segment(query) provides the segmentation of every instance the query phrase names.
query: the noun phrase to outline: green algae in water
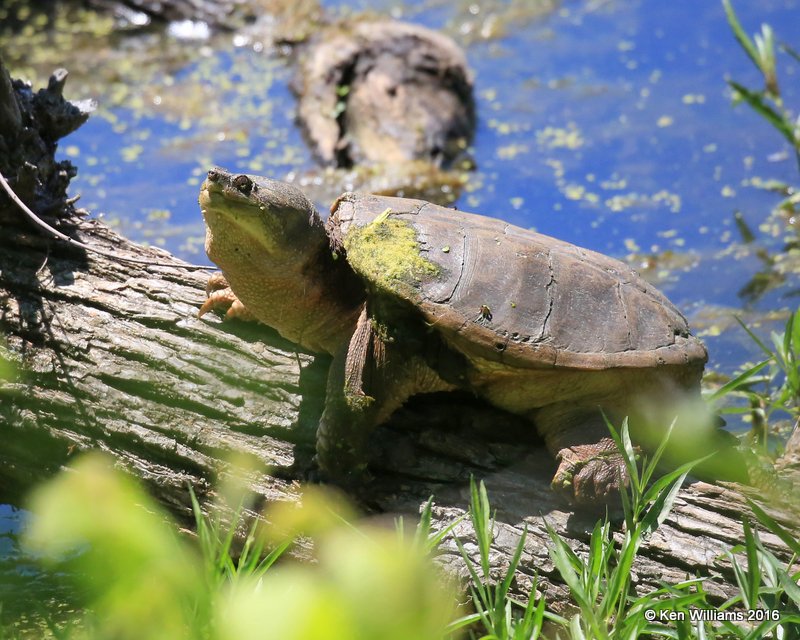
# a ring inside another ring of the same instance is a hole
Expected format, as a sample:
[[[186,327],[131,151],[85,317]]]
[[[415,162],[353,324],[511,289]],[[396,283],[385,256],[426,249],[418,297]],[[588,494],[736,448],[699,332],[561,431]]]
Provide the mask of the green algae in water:
[[[391,217],[385,211],[372,223],[351,231],[347,235],[344,242],[350,264],[360,273],[380,288],[406,297],[409,287],[415,288],[421,280],[437,276],[441,270],[437,265],[422,257],[420,245],[413,227],[410,223]]]

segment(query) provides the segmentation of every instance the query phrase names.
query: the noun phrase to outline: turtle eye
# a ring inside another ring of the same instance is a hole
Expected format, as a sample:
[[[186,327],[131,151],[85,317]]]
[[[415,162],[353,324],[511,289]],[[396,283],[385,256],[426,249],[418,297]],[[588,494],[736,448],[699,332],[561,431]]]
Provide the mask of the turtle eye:
[[[253,189],[254,185],[251,179],[247,175],[242,174],[234,178],[232,182],[234,187],[236,187],[239,191],[245,195],[249,195]]]

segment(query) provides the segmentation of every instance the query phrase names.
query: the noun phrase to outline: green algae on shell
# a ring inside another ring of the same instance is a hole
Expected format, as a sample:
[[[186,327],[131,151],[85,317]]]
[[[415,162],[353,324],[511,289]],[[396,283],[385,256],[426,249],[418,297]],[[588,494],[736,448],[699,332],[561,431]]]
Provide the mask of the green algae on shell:
[[[419,283],[424,279],[434,278],[439,275],[440,267],[422,256],[421,244],[411,223],[395,218],[390,218],[391,212],[384,212],[370,224],[350,229],[344,239],[344,246],[348,257],[348,261],[357,272],[379,288],[406,297],[410,288],[416,289]]]

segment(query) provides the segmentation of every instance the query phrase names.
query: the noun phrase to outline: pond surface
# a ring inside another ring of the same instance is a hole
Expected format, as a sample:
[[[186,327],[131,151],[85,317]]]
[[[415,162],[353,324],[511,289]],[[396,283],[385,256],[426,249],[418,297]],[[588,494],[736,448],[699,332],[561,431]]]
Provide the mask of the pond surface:
[[[605,1],[501,0],[324,3],[327,12],[344,14],[368,10],[444,30],[464,47],[475,74],[478,126],[472,151],[477,166],[455,204],[459,208],[491,215],[627,260],[660,287],[686,314],[711,351],[710,368],[730,373],[758,352],[732,318],[738,313],[760,331],[776,328],[797,304],[800,286],[797,232],[800,222],[770,214],[780,197],[757,186],[761,179],[800,183],[794,158],[779,134],[744,105],[732,107],[726,76],[757,89],[762,80],[732,36],[720,1]],[[1,36],[0,51],[14,74],[29,78],[39,87],[56,65],[71,69],[67,96],[97,98],[99,110],[84,127],[61,143],[60,152],[80,168],[71,191],[84,194],[81,204],[136,240],[157,244],[192,262],[206,261],[202,247],[203,229],[195,197],[205,172],[213,165],[280,178],[314,170],[314,162],[293,122],[295,101],[287,86],[292,74],[288,58],[258,39],[222,34],[207,39],[183,40],[160,30],[120,33],[109,19],[82,12],[83,23],[63,11],[52,21],[33,15],[24,46],[18,36]],[[764,21],[775,26],[779,39],[797,37],[800,7],[789,0],[734,3],[746,31],[753,34]],[[800,105],[800,65],[780,54],[779,77],[787,105]]]
[[[745,106],[733,107],[726,76],[756,89],[762,80],[732,36],[718,0],[589,0],[585,1],[523,0],[328,2],[325,10],[341,14],[369,10],[444,30],[464,47],[475,74],[478,125],[472,151],[477,167],[454,205],[507,220],[626,260],[656,284],[682,309],[711,350],[709,368],[729,374],[759,352],[732,318],[736,313],[761,334],[782,325],[787,312],[800,304],[800,221],[771,212],[780,197],[757,186],[764,180],[800,183],[794,158],[778,133]],[[205,262],[202,224],[196,198],[204,174],[212,165],[279,178],[314,171],[314,162],[294,123],[295,101],[287,86],[292,74],[289,59],[259,39],[222,34],[206,39],[184,39],[159,29],[120,32],[110,18],[75,9],[40,10],[11,1],[13,11],[24,7],[26,27],[15,36],[0,29],[0,52],[14,76],[28,78],[38,89],[57,66],[69,68],[68,98],[96,98],[100,108],[85,126],[61,143],[60,153],[80,167],[71,192],[84,194],[81,204],[134,240],[157,244],[192,262]],[[789,0],[738,1],[734,5],[748,34],[769,23],[796,48],[800,47],[800,6]],[[15,542],[22,512],[0,504],[0,558],[5,558],[3,587],[17,590],[15,578],[24,573]],[[786,104],[800,106],[800,66],[781,55],[778,69]]]

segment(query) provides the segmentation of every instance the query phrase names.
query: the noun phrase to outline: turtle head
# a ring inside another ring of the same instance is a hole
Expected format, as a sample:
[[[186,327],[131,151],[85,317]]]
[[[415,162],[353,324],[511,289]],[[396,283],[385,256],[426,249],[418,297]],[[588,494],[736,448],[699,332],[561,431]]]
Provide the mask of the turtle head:
[[[334,260],[324,225],[311,201],[294,186],[257,176],[237,174],[216,168],[209,172],[200,192],[199,202],[206,225],[206,253],[221,270],[231,289],[250,314],[263,323],[274,328],[284,337],[314,352],[336,353],[350,339],[364,301],[363,286],[344,260]]]
[[[220,265],[219,257],[226,263],[227,253],[243,251],[248,247],[262,255],[266,252],[274,256],[303,256],[317,251],[321,242],[327,242],[323,224],[313,204],[301,191],[288,184],[258,176],[232,173],[220,168],[215,168],[209,171],[201,189],[199,201],[207,227],[206,248],[210,258]]]

